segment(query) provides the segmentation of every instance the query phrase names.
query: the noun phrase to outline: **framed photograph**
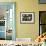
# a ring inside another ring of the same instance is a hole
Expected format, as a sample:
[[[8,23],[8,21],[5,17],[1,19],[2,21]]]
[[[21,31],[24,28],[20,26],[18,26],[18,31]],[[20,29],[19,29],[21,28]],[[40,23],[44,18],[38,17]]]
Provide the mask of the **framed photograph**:
[[[20,23],[26,24],[25,23],[29,24],[34,23],[35,18],[34,20],[35,17],[34,12],[21,12],[20,15]]]
[[[46,0],[38,0],[40,4],[46,4]]]
[[[46,11],[39,11],[39,35],[46,33]]]

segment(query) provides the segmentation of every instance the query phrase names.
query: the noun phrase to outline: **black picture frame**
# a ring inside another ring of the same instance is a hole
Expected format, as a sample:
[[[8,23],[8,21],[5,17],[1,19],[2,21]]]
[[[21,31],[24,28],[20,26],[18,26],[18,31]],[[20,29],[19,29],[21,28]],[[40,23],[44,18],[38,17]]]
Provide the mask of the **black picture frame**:
[[[39,4],[46,4],[46,0],[38,0]]]
[[[41,22],[40,18],[41,19],[40,17],[43,16],[45,16],[46,15],[46,11],[39,11],[39,32],[39,36],[45,32],[44,30],[44,32],[40,30],[40,26],[46,26],[46,22],[42,23]],[[44,21],[45,21],[45,20],[44,19]],[[42,27],[42,29],[43,29],[43,28]],[[45,29],[46,29],[46,28],[45,27]]]
[[[23,24],[34,24],[35,20],[35,16],[34,12],[20,12],[20,23]]]

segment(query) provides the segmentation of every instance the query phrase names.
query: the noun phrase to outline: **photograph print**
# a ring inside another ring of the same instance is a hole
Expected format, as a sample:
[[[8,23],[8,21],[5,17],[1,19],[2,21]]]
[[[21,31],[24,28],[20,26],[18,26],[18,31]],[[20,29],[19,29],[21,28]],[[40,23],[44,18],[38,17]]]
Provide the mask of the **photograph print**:
[[[29,24],[34,23],[34,13],[32,12],[21,12],[20,15],[20,23],[21,23],[25,24],[23,23],[27,24],[25,23]]]

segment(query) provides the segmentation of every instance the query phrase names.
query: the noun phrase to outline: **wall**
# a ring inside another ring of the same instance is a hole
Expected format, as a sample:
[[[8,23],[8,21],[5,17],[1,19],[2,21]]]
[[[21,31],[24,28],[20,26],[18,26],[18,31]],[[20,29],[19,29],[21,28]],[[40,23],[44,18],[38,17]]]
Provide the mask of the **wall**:
[[[40,4],[39,5],[38,0],[2,0],[4,1],[0,1],[1,2],[16,2],[16,37],[19,38],[26,38],[24,37],[29,38],[36,38],[38,36],[39,32],[39,9],[41,11],[42,10],[46,10],[46,4]],[[33,24],[20,24],[20,12],[34,12],[35,14],[35,23]]]

